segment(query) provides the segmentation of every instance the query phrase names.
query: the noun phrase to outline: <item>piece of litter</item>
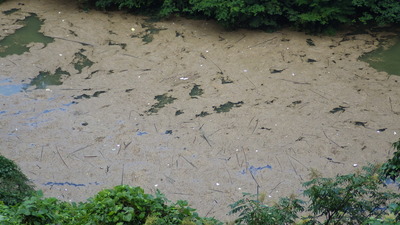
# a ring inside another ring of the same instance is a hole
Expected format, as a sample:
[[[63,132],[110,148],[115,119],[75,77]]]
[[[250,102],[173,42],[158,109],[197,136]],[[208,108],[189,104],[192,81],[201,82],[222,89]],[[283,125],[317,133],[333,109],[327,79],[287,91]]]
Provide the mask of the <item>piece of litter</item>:
[[[190,78],[185,77],[181,77],[180,80],[188,80]]]
[[[353,164],[353,167],[357,167],[359,165],[357,164]]]
[[[131,31],[134,32],[135,30],[135,28],[131,28]]]
[[[62,54],[59,54],[59,56],[62,56]]]
[[[243,72],[248,72],[248,70],[243,70]]]
[[[153,185],[156,187],[159,185],[157,184]]]
[[[218,186],[221,184],[217,183],[215,184]]]
[[[267,196],[270,198],[273,196],[269,195]]]
[[[295,73],[292,73],[292,76],[295,76]]]
[[[398,133],[394,132],[394,136],[395,135]]]
[[[239,190],[241,190],[240,186],[238,189]]]

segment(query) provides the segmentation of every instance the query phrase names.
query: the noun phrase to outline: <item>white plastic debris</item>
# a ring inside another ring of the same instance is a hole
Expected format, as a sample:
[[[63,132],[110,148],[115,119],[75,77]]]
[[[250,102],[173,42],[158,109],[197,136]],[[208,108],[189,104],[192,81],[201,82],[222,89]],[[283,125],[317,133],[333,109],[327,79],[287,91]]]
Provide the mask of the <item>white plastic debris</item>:
[[[215,184],[218,186],[221,184],[217,183]]]
[[[185,77],[181,77],[180,80],[188,80],[190,78]]]
[[[357,164],[353,164],[353,167],[357,167],[359,165]]]
[[[158,187],[158,184],[153,185],[156,187]]]
[[[398,132],[394,132],[394,135],[398,134],[396,133]]]
[[[60,56],[62,56],[61,52],[59,55]]]
[[[131,31],[134,32],[135,30],[135,28],[131,28]]]

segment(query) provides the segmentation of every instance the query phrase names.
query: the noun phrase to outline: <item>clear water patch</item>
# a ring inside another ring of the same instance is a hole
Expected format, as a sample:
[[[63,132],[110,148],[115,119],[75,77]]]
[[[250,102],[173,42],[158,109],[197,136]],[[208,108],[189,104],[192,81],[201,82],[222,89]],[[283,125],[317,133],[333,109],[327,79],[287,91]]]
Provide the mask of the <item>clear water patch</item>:
[[[29,85],[29,84],[20,83],[18,84],[14,84],[11,78],[0,79],[0,95],[6,96],[10,96],[24,91]]]
[[[378,49],[363,55],[359,58],[360,60],[368,63],[372,67],[377,70],[386,72],[391,75],[396,75],[400,76],[400,37],[396,37],[396,38],[385,41]]]
[[[43,23],[43,20],[39,19],[37,15],[33,13],[29,13],[31,14],[24,19],[16,23],[20,24],[24,26],[18,29],[14,33],[7,36],[4,39],[0,40],[0,57],[4,57],[15,54],[17,55],[21,55],[26,52],[30,50],[28,46],[31,43],[43,43],[45,48],[48,44],[53,42],[54,40],[53,38],[46,36],[39,32]]]
[[[62,80],[71,75],[70,74],[69,72],[62,70],[59,66],[54,73],[51,73],[47,71],[42,71],[34,78],[32,80],[29,85],[30,86],[36,86],[35,90],[36,89],[46,89],[48,85],[49,86],[54,85],[61,85],[63,84]]]

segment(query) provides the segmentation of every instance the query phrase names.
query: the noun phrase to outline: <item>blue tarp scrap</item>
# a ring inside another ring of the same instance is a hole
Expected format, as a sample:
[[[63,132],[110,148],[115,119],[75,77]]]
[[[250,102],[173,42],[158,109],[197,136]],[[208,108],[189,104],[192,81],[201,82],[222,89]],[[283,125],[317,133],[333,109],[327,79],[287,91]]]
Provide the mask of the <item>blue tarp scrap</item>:
[[[136,131],[138,132],[136,133],[138,136],[142,136],[148,134],[147,132],[143,131],[144,132],[140,131]]]
[[[69,182],[46,182],[48,183],[44,183],[43,185],[48,186],[69,186],[80,187],[87,186],[84,184],[80,184]],[[93,183],[89,183],[89,185],[98,185],[101,183],[95,182]]]
[[[257,172],[258,171],[265,169],[272,169],[272,166],[268,165],[262,167],[258,167],[250,166],[248,169],[254,176]],[[239,173],[243,174],[246,174],[246,169],[244,169]]]

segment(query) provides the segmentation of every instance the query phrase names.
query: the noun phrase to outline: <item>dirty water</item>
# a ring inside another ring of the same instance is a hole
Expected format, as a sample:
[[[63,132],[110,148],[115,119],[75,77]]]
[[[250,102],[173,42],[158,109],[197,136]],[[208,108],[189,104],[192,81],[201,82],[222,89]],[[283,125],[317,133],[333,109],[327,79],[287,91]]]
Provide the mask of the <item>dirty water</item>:
[[[25,173],[46,196],[53,196],[66,201],[84,201],[100,190],[122,184],[140,186],[152,194],[157,188],[171,200],[186,199],[201,215],[230,220],[228,205],[242,197],[242,192],[267,193],[269,203],[289,194],[301,195],[301,183],[307,180],[310,170],[320,171],[323,176],[333,176],[354,171],[370,162],[383,162],[392,152],[390,143],[398,140],[400,129],[400,91],[398,87],[400,77],[376,70],[357,58],[380,47],[376,40],[387,33],[359,34],[340,33],[331,37],[318,37],[288,30],[271,33],[245,30],[227,31],[212,22],[174,18],[163,21],[149,21],[145,18],[121,12],[80,11],[78,7],[69,1],[25,1],[23,6],[18,1],[10,0],[1,4],[5,12],[17,7],[22,8],[8,15],[3,14],[0,21],[8,31],[0,30],[0,38],[22,29],[18,21],[35,14],[38,23],[32,31],[42,37],[55,37],[49,44],[23,43],[28,54],[10,54],[0,58],[0,128],[1,154],[16,161]]]

